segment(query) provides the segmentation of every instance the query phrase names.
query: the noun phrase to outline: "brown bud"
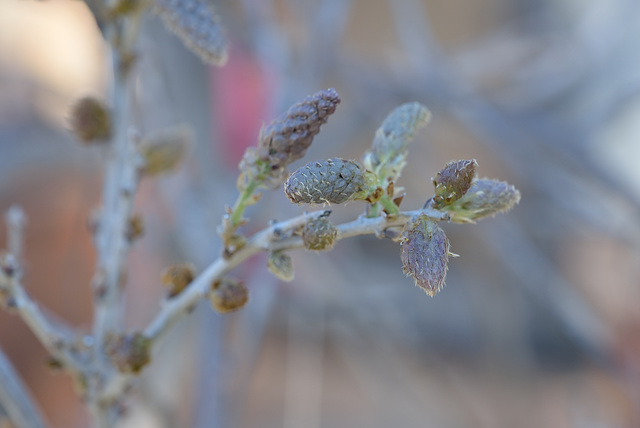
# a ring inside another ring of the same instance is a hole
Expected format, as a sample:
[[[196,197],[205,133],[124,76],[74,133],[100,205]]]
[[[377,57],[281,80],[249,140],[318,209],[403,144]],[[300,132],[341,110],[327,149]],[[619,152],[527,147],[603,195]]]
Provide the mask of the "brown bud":
[[[413,277],[416,285],[421,287],[429,296],[433,296],[443,287],[447,270],[450,245],[444,231],[440,228],[424,214],[420,214],[409,221],[405,226],[403,231],[401,256],[404,273]]]
[[[136,214],[132,216],[129,220],[126,233],[127,241],[132,242],[142,236],[144,232],[144,220],[142,216]]]
[[[311,144],[315,136],[319,133],[321,125],[327,122],[330,115],[334,113],[341,100],[336,90],[332,88],[316,92],[289,108],[287,112],[264,127],[262,129],[259,136],[258,149],[262,154],[270,167],[275,170],[285,167],[292,162],[302,158]]]
[[[479,219],[509,210],[520,201],[520,192],[513,186],[501,181],[485,178],[474,180],[470,188],[464,196],[445,208],[451,213],[451,220],[455,222],[472,222]]]
[[[269,271],[273,273],[277,277],[285,281],[289,281],[293,280],[294,276],[294,269],[293,262],[291,258],[288,254],[278,251],[269,253],[268,263],[268,267]]]
[[[221,66],[226,64],[228,44],[218,17],[210,3],[205,0],[156,0],[154,10],[163,20],[167,28],[179,37],[186,47],[196,54],[206,63]]]
[[[337,239],[337,229],[325,216],[307,221],[301,232],[303,242],[306,249],[317,251],[323,251],[331,249],[334,246]]]
[[[105,351],[116,368],[123,373],[139,373],[141,369],[150,362],[151,340],[141,333],[137,332],[132,334],[120,336],[111,336],[107,338]]]
[[[168,289],[168,298],[174,297],[180,293],[192,282],[195,276],[195,267],[190,263],[178,263],[170,266],[163,271],[161,277],[161,281]]]
[[[193,140],[193,135],[190,128],[184,125],[169,129],[164,130],[146,137],[141,144],[140,151],[144,160],[144,164],[142,168],[142,173],[149,176],[160,174],[174,170],[184,158]]]
[[[358,162],[335,158],[322,161],[311,162],[292,173],[285,183],[284,192],[292,203],[321,204],[329,203],[338,204],[348,201],[362,193],[366,188],[366,180],[364,171]]]
[[[248,290],[243,282],[230,278],[223,278],[225,279],[215,281],[212,286],[209,296],[213,308],[220,313],[226,313],[238,310],[245,306],[249,298],[248,294]]]
[[[72,108],[70,122],[71,129],[79,140],[84,143],[92,143],[104,141],[109,139],[111,132],[111,122],[110,113],[106,105],[97,99],[92,97],[86,97],[79,100]]]
[[[476,159],[470,160],[461,160],[449,162],[443,169],[439,171],[433,181],[435,188],[434,207],[439,208],[450,204],[459,199],[468,191],[471,186],[472,181],[475,177],[475,172],[477,165]]]

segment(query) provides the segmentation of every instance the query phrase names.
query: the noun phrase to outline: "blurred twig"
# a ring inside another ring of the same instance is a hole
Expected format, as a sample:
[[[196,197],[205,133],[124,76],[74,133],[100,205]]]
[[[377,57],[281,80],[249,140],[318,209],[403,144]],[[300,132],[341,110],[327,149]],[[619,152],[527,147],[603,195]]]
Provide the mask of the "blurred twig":
[[[5,355],[0,350],[0,402],[15,426],[19,428],[45,428],[46,426],[42,418],[40,410],[36,408],[33,400],[28,392],[26,387]]]

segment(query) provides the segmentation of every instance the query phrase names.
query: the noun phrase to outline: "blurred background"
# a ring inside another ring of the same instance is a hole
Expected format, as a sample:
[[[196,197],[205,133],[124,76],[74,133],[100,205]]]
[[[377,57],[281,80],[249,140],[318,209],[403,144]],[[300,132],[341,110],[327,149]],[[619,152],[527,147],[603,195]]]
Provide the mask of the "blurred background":
[[[164,265],[189,259],[202,269],[221,252],[216,229],[226,205],[235,201],[237,165],[246,147],[254,144],[260,127],[299,99],[322,88],[336,87],[343,101],[298,166],[310,160],[331,157],[360,159],[385,115],[402,102],[419,101],[433,110],[432,124],[417,136],[400,183],[407,189],[403,209],[418,209],[432,193],[430,179],[448,160],[477,158],[480,175],[505,180],[519,187],[523,200],[512,212],[471,225],[443,224],[457,258],[451,260],[445,289],[431,299],[402,273],[398,244],[368,236],[342,241],[329,253],[293,252],[296,277],[284,284],[267,273],[265,255],[253,258],[233,273],[246,281],[252,294],[248,307],[237,313],[220,317],[205,302],[175,327],[154,352],[152,366],[142,374],[138,391],[129,398],[122,427],[421,427],[628,428],[640,426],[640,60],[640,3],[636,0],[214,0],[231,44],[229,61],[224,68],[207,68],[152,16],[145,19],[138,49],[141,55],[135,73],[135,124],[144,133],[183,123],[193,126],[197,140],[185,166],[170,176],[142,182],[135,209],[146,221],[146,235],[134,246],[129,262],[127,327],[139,330],[152,319],[164,294],[158,278]],[[81,95],[109,96],[109,51],[82,1],[0,1],[0,212],[20,203],[27,213],[25,284],[31,295],[54,315],[88,331],[92,314],[89,284],[95,261],[86,219],[100,200],[101,150],[79,147],[67,130],[69,107]],[[46,353],[20,319],[2,312],[0,316],[0,346],[21,373],[52,427],[85,427],[90,423],[69,377],[46,368]],[[246,234],[303,212],[275,190],[247,212]],[[363,203],[333,207],[334,222],[350,221],[363,211]]]

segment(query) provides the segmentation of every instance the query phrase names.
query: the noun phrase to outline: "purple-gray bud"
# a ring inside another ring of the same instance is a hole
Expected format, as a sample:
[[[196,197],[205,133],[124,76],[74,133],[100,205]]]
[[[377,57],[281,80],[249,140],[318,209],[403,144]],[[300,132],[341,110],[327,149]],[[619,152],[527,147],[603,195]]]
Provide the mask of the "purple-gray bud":
[[[366,180],[364,171],[358,162],[337,158],[327,160],[310,162],[297,170],[289,176],[284,187],[285,193],[292,203],[321,204],[339,204],[351,200],[366,189]]]
[[[434,204],[436,208],[448,205],[462,197],[469,189],[475,176],[476,167],[478,165],[475,159],[470,160],[461,160],[449,162],[443,169],[439,171],[433,181],[435,188]]]
[[[401,256],[404,273],[413,277],[416,285],[420,287],[430,296],[434,296],[444,285],[448,262],[450,244],[443,230],[439,227],[424,214],[420,214],[409,221],[405,226],[403,231]]]

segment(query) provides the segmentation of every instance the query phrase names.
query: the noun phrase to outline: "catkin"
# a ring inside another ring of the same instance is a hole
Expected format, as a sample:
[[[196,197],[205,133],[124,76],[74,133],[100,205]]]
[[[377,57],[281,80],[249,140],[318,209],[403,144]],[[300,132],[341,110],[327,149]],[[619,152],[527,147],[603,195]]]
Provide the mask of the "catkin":
[[[366,181],[364,172],[360,164],[354,161],[336,158],[326,160],[311,162],[292,173],[285,183],[285,193],[292,203],[319,204],[340,204],[352,199],[366,188]]]

